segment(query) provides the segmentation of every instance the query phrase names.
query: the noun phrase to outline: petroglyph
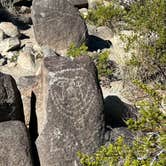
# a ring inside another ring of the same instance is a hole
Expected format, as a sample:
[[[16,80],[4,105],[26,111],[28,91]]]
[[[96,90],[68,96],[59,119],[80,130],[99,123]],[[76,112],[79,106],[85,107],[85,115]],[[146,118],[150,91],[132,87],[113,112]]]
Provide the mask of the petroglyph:
[[[102,136],[103,122],[102,116],[103,104],[102,97],[94,74],[93,67],[94,64],[88,65],[84,65],[75,61],[72,61],[66,58],[62,57],[47,57],[44,61],[44,75],[43,75],[48,96],[45,96],[45,100],[44,100],[46,107],[45,113],[46,117],[46,122],[41,133],[37,142],[38,149],[41,160],[41,166],[49,165],[50,166],[74,166],[80,162],[76,162],[76,153],[79,151],[92,152],[101,145],[103,134]],[[89,64],[90,60],[85,58],[85,63]]]

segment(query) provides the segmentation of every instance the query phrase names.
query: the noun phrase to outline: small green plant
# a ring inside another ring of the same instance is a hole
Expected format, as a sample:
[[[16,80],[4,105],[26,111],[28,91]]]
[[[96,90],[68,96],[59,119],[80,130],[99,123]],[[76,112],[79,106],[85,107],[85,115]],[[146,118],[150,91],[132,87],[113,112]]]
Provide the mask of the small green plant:
[[[97,56],[96,62],[96,66],[98,70],[98,72],[99,78],[104,77],[109,77],[112,73],[112,72],[109,62],[109,51],[105,51],[100,53],[94,58],[96,58]]]
[[[10,62],[16,62],[18,58],[19,54],[20,53],[16,53],[11,57]]]
[[[104,77],[109,77],[112,73],[112,71],[109,64],[109,51],[105,51],[100,53],[94,54],[91,56],[92,59],[95,63],[98,70],[98,72],[99,78]],[[84,55],[88,55],[88,47],[84,44],[79,47],[80,48],[76,47],[73,43],[68,50],[67,53],[68,56],[74,58]]]
[[[88,55],[87,54],[88,47],[84,44],[83,43],[80,47],[76,47],[76,45],[72,43],[67,51],[67,55],[70,57],[74,57],[73,58],[84,55]]]
[[[115,22],[118,21],[122,20],[123,16],[125,15],[125,11],[124,9],[120,7],[121,6],[117,4],[115,5],[116,4],[110,2],[109,5],[105,6],[102,4],[98,5],[95,9],[93,9],[88,12],[87,21],[98,26],[105,25],[110,26],[112,27]]]

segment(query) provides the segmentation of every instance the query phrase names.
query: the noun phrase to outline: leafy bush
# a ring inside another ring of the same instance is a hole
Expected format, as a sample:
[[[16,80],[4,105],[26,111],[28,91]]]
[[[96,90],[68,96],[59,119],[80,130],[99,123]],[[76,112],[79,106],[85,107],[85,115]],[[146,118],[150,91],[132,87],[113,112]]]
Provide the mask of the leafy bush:
[[[96,66],[98,70],[98,72],[99,78],[104,77],[109,77],[112,73],[111,67],[109,63],[109,51],[106,51],[102,52],[98,54],[93,58],[96,59]]]
[[[93,53],[91,57],[92,59],[95,63],[98,70],[98,72],[99,78],[104,77],[109,77],[112,73],[112,71],[109,64],[109,52],[107,51],[103,51],[105,52],[94,54]],[[67,55],[70,57],[75,58],[79,56],[86,55],[88,55],[88,47],[84,44],[79,47],[76,47],[73,43],[68,50],[67,53]]]
[[[83,43],[80,47],[76,47],[76,45],[75,44],[71,44],[68,50],[67,49],[67,54],[69,57],[73,57],[73,58],[84,55],[88,55],[87,54],[88,47],[84,44]]]
[[[105,25],[113,27],[113,25],[116,21],[120,21],[123,17],[125,13],[125,10],[117,4],[116,5],[113,3],[109,3],[109,5],[105,6],[102,4],[98,5],[95,9],[93,9],[88,12],[88,16],[86,17],[87,21],[98,26]]]
[[[123,138],[121,137],[118,138],[115,143],[113,143],[108,146],[102,146],[96,153],[88,155],[87,154],[77,153],[80,158],[80,163],[84,166],[111,166],[118,165],[131,166],[129,165],[136,166],[162,166],[166,165],[166,130],[165,126],[166,122],[166,117],[165,112],[161,112],[161,103],[162,97],[153,89],[144,84],[139,81],[135,81],[135,84],[138,86],[148,94],[151,100],[147,101],[142,101],[136,104],[139,106],[139,115],[136,121],[130,119],[126,122],[128,126],[132,131],[135,137],[131,146],[125,143]]]
[[[133,34],[129,36],[123,36],[122,38],[126,43],[126,51],[131,51],[132,55],[132,57],[129,63],[127,63],[131,65],[137,67],[138,71],[137,73],[138,77],[139,78],[144,81],[146,81],[152,79],[156,79],[157,74],[162,76],[162,80],[166,80],[166,76],[165,72],[166,66],[166,28],[165,23],[166,19],[165,15],[166,7],[166,1],[164,0],[145,0],[140,2],[134,3],[131,7],[130,11],[126,14],[125,19],[127,23],[128,28],[133,31]]]

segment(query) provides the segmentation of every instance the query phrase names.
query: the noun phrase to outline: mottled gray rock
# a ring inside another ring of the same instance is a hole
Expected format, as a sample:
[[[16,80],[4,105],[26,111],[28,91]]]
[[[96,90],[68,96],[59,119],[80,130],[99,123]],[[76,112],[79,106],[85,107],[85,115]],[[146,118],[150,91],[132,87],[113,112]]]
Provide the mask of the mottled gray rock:
[[[47,57],[44,59],[43,74],[43,92],[44,96],[43,107],[44,108],[43,113],[44,119],[42,129],[37,140],[37,145],[41,166],[78,166],[79,164],[76,157],[78,151],[90,153],[94,152],[102,143],[103,139],[103,100],[96,74],[96,69],[93,62],[89,58],[84,56],[72,61],[72,60],[62,57]]]
[[[37,42],[42,46],[47,46],[53,49],[59,53],[60,52],[65,52],[69,46],[73,43],[78,46],[79,46],[84,42],[85,42],[87,34],[87,28],[84,21],[81,17],[79,11],[71,4],[65,0],[48,0],[50,1],[42,0],[34,0],[32,6],[32,17],[34,28],[35,37]]]
[[[9,75],[4,74],[0,72],[0,122],[4,121],[15,120],[19,120],[24,121],[23,109],[22,102],[19,90],[18,91],[17,86],[15,80]]]
[[[31,151],[29,137],[25,126],[22,122],[16,121],[9,121],[7,122],[0,122],[0,165],[3,166],[33,166],[31,155]]]

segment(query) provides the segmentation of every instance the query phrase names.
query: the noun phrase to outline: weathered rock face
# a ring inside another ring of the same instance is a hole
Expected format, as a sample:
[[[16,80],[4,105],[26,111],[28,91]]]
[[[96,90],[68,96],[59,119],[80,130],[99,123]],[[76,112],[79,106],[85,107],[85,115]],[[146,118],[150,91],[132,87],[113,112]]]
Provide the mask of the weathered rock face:
[[[24,121],[24,117],[23,110],[22,102],[19,90],[18,91],[17,86],[15,80],[9,75],[4,74],[0,72],[0,122],[4,121],[15,120],[19,120]]]
[[[41,166],[78,166],[79,164],[77,160],[76,154],[78,151],[91,153],[97,149],[101,145],[103,138],[103,101],[102,96],[97,80],[96,74],[95,67],[88,57],[82,57],[76,60],[72,61],[63,57],[46,57],[44,60],[43,79],[44,97],[43,106],[44,110],[43,115],[45,117],[41,133],[40,133],[37,141],[37,145]]]
[[[31,152],[29,138],[25,125],[21,122],[17,121],[10,121],[6,122],[0,122],[0,165],[3,166],[31,166],[33,165],[31,156]]]
[[[79,13],[79,11],[71,4],[66,0],[48,0],[50,1],[42,0],[34,0],[32,6],[32,18],[34,26],[34,31],[37,42],[41,45],[45,45],[48,46],[58,52],[66,52],[63,50],[66,50],[71,44],[72,43],[76,44],[78,46],[82,44],[86,39],[87,33],[87,29],[85,24]]]

